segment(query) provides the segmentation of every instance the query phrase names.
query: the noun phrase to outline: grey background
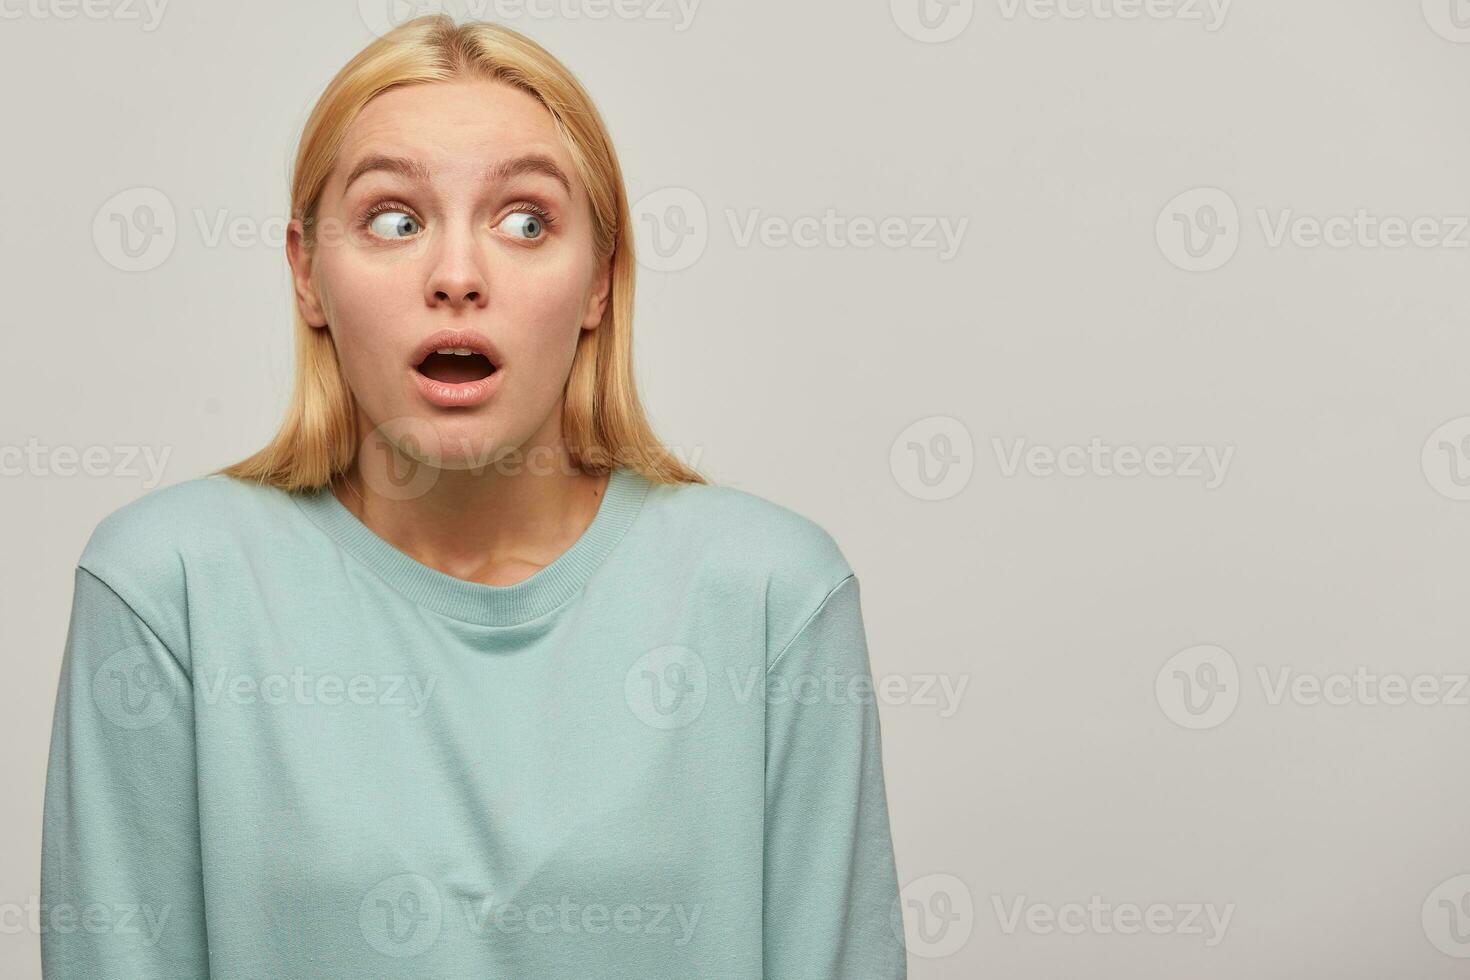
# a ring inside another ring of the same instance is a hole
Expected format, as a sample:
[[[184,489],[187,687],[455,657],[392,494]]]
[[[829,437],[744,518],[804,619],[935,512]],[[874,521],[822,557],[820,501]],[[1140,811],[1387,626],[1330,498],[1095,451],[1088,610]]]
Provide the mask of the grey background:
[[[556,16],[490,10],[551,48],[584,81],[608,119],[641,217],[642,270],[637,324],[640,383],[661,435],[708,474],[806,513],[833,533],[861,579],[874,673],[909,692],[882,699],[886,773],[915,977],[1451,978],[1470,970],[1470,861],[1466,615],[1470,463],[1466,268],[1470,6],[1465,0],[1236,0],[1218,22],[1204,0],[1076,0],[1056,5],[959,0],[941,42],[916,27],[917,0],[848,3],[702,2],[684,26],[672,4],[627,0],[628,16],[594,17],[594,0],[563,0]],[[142,493],[247,455],[274,431],[290,384],[289,287],[279,240],[293,143],[319,90],[387,16],[384,4],[169,3],[155,23],[142,5],[29,0],[2,8],[0,76],[7,143],[1,192],[2,344],[0,638],[9,665],[0,803],[0,974],[37,977],[36,901],[44,769],[75,560],[97,520]],[[1131,477],[1091,464],[1072,475],[1007,462],[1018,440],[1062,453],[1096,438],[1102,446],[1167,447],[1181,465]],[[856,246],[834,231],[809,248],[736,234],[753,213],[786,225],[830,210],[845,221],[894,219],[894,245]],[[139,194],[168,199],[177,240],[149,269],[128,272],[110,216],[134,217]],[[1360,669],[1438,690],[1423,703],[1386,704],[1372,685],[1330,704],[1273,692],[1283,672],[1322,681]],[[1363,212],[1375,221],[1429,219],[1416,245],[1354,230],[1340,247],[1273,237],[1282,215],[1323,222]],[[1067,932],[1044,919],[1095,897],[1111,908],[1161,906],[1173,926],[1125,935],[1107,918]],[[937,218],[967,225],[952,256],[911,239]],[[1190,474],[1190,446],[1232,453],[1220,481]],[[1184,249],[1181,229],[1211,226],[1224,232],[1197,262]],[[1219,672],[1215,701],[1184,685],[1204,659]],[[220,217],[275,241],[208,237]],[[1231,913],[1221,938],[1191,904]],[[92,473],[72,472],[68,454],[95,447]],[[158,480],[131,453],[169,454]],[[685,244],[661,264],[653,245]]]

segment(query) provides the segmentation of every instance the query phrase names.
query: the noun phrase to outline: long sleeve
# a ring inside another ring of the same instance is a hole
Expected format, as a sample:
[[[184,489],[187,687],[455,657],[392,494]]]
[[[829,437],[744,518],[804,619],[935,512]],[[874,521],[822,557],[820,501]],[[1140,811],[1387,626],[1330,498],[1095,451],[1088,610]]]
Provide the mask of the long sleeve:
[[[897,915],[898,887],[882,769],[880,728],[856,577],[850,574],[836,585],[772,663],[767,675],[766,786],[764,882],[764,976],[770,980],[901,980],[908,974],[901,922]]]
[[[41,871],[42,963],[46,980],[103,980],[107,978],[203,978],[209,975],[198,823],[192,685],[186,668],[135,610],[97,576],[79,566],[56,700],[45,791]]]

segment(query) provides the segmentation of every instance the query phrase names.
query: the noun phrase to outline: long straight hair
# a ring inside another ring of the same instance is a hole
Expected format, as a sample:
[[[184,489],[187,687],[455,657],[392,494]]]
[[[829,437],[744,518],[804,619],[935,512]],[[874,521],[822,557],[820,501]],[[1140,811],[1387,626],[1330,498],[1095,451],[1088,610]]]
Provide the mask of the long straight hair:
[[[349,127],[369,100],[394,86],[484,77],[514,85],[538,99],[550,113],[590,198],[596,258],[611,261],[611,295],[598,328],[581,332],[565,389],[562,435],[573,466],[598,474],[616,465],[628,466],[657,483],[708,483],[655,438],[637,394],[632,361],[632,313],[636,270],[633,233],[623,176],[607,129],[590,97],[569,70],[536,42],[502,25],[480,22],[458,23],[443,13],[409,20],[375,40],[348,62],[326,87],[305,124],[291,179],[291,214],[305,223],[305,247],[316,248],[316,208]],[[310,327],[293,301],[295,348],[294,388],[282,424],[269,444],[248,458],[213,472],[275,486],[292,493],[320,488],[353,465],[360,442],[355,400],[344,378],[330,331]]]

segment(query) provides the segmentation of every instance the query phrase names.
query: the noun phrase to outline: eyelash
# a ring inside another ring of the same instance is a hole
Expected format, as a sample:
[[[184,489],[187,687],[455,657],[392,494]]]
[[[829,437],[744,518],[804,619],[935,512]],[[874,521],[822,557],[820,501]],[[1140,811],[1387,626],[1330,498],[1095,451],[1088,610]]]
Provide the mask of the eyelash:
[[[422,224],[413,209],[400,202],[392,200],[385,200],[373,205],[363,212],[359,220],[359,224],[366,227],[376,215],[390,211],[402,211],[411,215]],[[521,212],[533,214],[542,222],[548,232],[557,220],[546,207],[529,201],[521,201],[516,204],[511,213]]]

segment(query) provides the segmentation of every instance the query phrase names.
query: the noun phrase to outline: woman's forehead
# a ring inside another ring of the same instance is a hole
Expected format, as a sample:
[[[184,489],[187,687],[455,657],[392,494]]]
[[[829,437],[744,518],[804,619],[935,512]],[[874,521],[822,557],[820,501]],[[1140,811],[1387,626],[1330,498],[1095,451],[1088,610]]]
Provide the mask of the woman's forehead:
[[[534,96],[505,83],[479,80],[409,85],[388,90],[371,100],[347,129],[339,158],[347,168],[368,152],[410,157],[433,171],[457,171],[469,167],[480,168],[508,158],[534,154],[547,155],[567,169],[572,165],[550,113]]]

